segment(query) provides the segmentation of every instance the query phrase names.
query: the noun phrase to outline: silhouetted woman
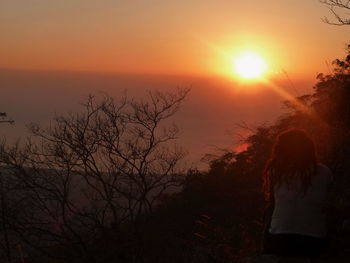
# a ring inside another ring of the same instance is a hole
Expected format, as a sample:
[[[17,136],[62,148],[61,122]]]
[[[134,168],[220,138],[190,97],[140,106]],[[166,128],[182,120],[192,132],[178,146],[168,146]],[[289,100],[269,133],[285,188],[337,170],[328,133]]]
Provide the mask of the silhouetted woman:
[[[264,233],[263,242],[263,251],[266,253],[276,254],[286,256],[318,256],[327,246],[327,235],[325,205],[325,201],[332,175],[330,170],[325,166],[317,162],[314,143],[303,130],[295,129],[289,129],[279,134],[275,143],[272,154],[266,165],[264,173],[264,184],[263,188],[266,198],[270,205],[270,211]]]

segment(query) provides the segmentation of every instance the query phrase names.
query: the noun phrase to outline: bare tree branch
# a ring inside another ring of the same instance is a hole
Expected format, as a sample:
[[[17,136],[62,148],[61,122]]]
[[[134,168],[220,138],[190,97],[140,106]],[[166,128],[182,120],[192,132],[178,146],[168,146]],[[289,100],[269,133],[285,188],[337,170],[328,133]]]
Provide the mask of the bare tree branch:
[[[165,93],[158,91],[148,91],[148,100],[138,100],[130,99],[125,96],[119,101],[107,96],[100,100],[92,96],[88,96],[81,113],[69,114],[65,116],[56,116],[49,127],[43,128],[36,124],[30,124],[28,127],[32,135],[24,144],[7,145],[4,141],[0,146],[0,166],[10,173],[6,176],[7,186],[0,182],[1,209],[11,206],[21,208],[16,216],[5,213],[0,214],[0,219],[14,238],[13,242],[21,242],[43,254],[48,254],[55,247],[75,248],[73,253],[84,262],[102,262],[103,258],[94,257],[93,250],[101,232],[112,225],[117,226],[127,223],[135,226],[136,232],[139,216],[152,212],[162,194],[171,188],[180,185],[182,178],[179,164],[186,152],[175,144],[179,128],[173,125],[165,125],[164,121],[169,119],[179,110],[189,91],[188,88],[171,93]],[[5,241],[5,247],[9,249],[10,240]]]
[[[344,14],[344,10],[350,10],[350,1],[348,0],[320,0],[320,2],[328,7],[330,11],[333,15],[336,21],[332,21],[325,17],[321,20],[328,24],[341,26],[342,25],[350,25],[350,19],[343,16],[348,15],[350,14]]]

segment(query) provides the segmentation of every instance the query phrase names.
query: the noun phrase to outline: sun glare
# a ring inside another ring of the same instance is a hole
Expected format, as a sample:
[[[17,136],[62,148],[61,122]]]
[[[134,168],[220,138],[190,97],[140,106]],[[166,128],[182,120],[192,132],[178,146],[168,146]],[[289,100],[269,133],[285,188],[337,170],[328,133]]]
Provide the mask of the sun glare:
[[[251,52],[247,53],[245,53],[238,57],[233,59],[234,65],[234,72],[240,77],[247,80],[252,80],[260,78],[265,74],[267,69],[267,65],[265,61],[257,55]]]

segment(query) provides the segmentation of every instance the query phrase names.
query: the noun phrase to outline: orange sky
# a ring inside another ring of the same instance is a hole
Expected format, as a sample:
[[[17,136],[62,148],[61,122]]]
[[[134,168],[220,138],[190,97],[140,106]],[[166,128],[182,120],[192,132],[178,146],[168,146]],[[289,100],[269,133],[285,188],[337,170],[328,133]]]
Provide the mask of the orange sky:
[[[344,48],[350,28],[331,26],[321,22],[321,18],[326,15],[330,16],[329,11],[316,0],[301,0],[285,1],[281,0],[247,1],[223,0],[219,1],[199,0],[179,0],[175,1],[153,0],[102,0],[98,1],[86,0],[62,0],[58,1],[36,0],[0,0],[0,32],[2,32],[0,47],[0,68],[99,71],[180,74],[226,74],[231,68],[230,55],[247,48],[255,50],[267,59],[272,72],[279,72],[282,67],[292,75],[313,79],[316,73],[327,69],[325,61],[330,61],[344,54]]]
[[[6,111],[15,121],[15,125],[2,125],[0,135],[15,139],[25,135],[26,124],[33,122],[48,124],[54,115],[81,110],[78,106],[89,93],[96,94],[103,91],[118,98],[122,90],[127,89],[132,96],[141,94],[147,89],[157,88],[164,90],[180,87],[192,87],[189,97],[174,121],[181,128],[180,144],[189,150],[189,161],[198,163],[203,155],[222,148],[236,147],[239,142],[230,131],[236,131],[237,125],[242,122],[255,125],[272,121],[282,113],[281,102],[290,96],[297,96],[310,92],[315,82],[316,73],[329,71],[325,63],[344,56],[350,27],[338,27],[325,24],[320,19],[330,12],[316,0],[275,0],[253,1],[227,0],[50,0],[0,0],[0,86],[2,90],[0,101],[1,111]],[[216,75],[232,76],[232,57],[245,50],[252,50],[261,55],[269,65],[268,85],[250,85],[248,90],[244,85]],[[53,70],[139,73],[135,74],[119,74],[57,71]],[[280,71],[286,70],[289,79]],[[27,71],[36,68],[43,71]],[[19,71],[2,69],[25,69]]]

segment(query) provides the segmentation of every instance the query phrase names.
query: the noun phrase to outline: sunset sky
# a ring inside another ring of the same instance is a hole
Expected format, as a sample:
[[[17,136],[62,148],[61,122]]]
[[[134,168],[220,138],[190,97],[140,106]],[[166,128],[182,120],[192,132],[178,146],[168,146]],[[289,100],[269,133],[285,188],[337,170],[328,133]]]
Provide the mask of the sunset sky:
[[[328,72],[327,64],[336,58],[343,58],[349,38],[350,27],[331,26],[320,20],[326,16],[332,19],[330,11],[317,0],[271,0],[259,1],[215,0],[124,0],[0,0],[0,84],[1,90],[0,111],[6,111],[17,123],[13,126],[3,125],[0,134],[6,136],[22,136],[26,124],[33,121],[47,124],[54,114],[78,110],[78,105],[88,93],[105,92],[117,97],[123,89],[128,89],[131,95],[138,95],[150,88],[166,89],[177,87],[193,87],[188,99],[174,121],[181,127],[181,139],[194,159],[198,160],[212,146],[219,148],[232,145],[234,140],[227,132],[235,129],[235,124],[243,121],[252,124],[272,121],[281,114],[281,101],[287,98],[282,94],[300,95],[311,90],[318,72]],[[241,85],[233,73],[234,59],[247,51],[256,53],[267,65],[266,79],[281,89],[279,93],[258,83],[248,89],[236,89]]]
[[[281,67],[291,73],[311,77],[317,72],[325,68],[325,62],[342,54],[347,38],[348,29],[331,26],[321,22],[321,18],[330,14],[326,7],[320,4],[318,0],[299,0],[287,1],[283,0],[249,1],[221,0],[222,1],[196,0],[187,1],[139,0],[126,1],[116,0],[62,0],[58,1],[36,0],[0,0],[0,29],[2,33],[0,51],[0,68],[27,69],[94,71],[181,74],[225,74],[230,71],[231,63],[229,57],[244,49],[253,49],[260,53],[268,62],[272,71],[278,71]]]

